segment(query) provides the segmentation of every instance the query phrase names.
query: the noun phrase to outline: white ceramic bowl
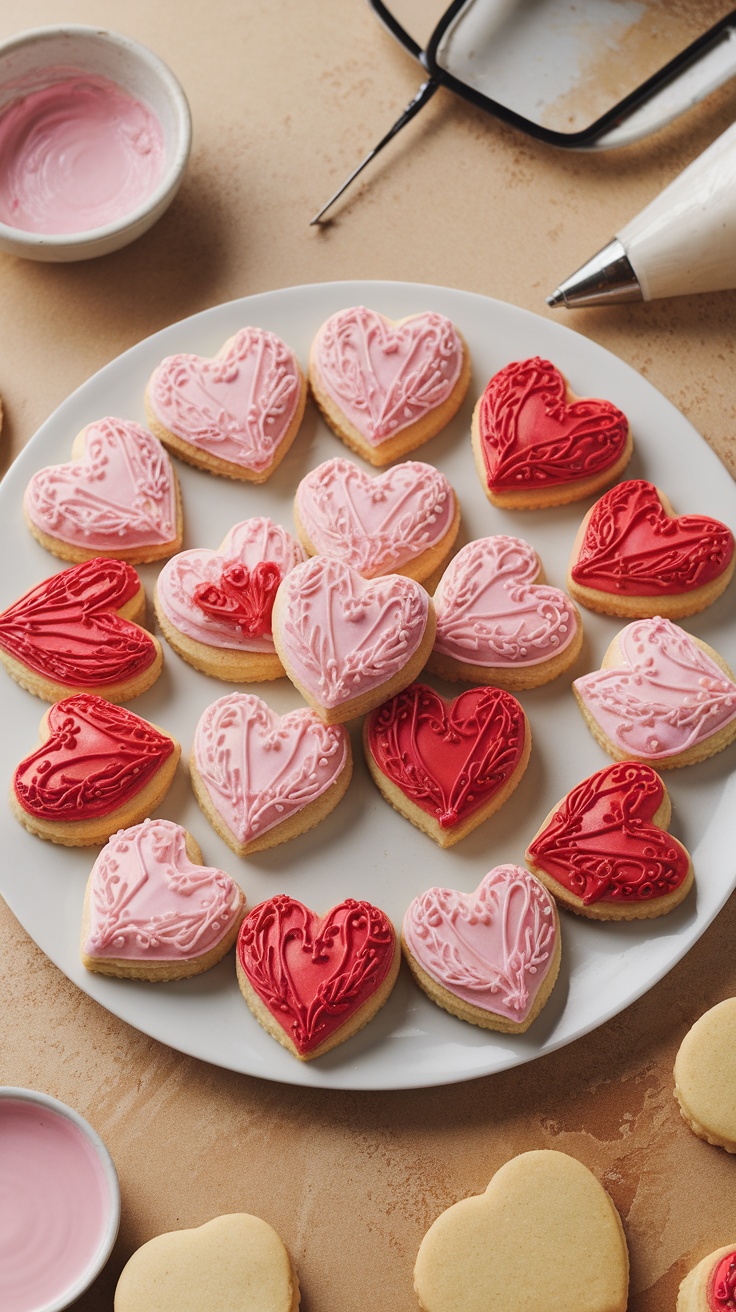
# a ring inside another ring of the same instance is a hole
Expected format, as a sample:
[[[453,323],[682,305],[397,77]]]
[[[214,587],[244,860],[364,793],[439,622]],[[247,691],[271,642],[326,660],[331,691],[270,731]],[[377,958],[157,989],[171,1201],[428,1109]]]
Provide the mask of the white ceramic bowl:
[[[99,1241],[91,1257],[71,1272],[67,1270],[57,1289],[49,1288],[46,1300],[41,1303],[35,1302],[33,1312],[59,1312],[71,1306],[94,1281],[108,1260],[117,1236],[120,1218],[120,1191],[116,1169],[107,1148],[98,1134],[80,1114],[51,1095],[24,1088],[0,1086],[0,1118],[3,1100],[15,1101],[31,1109],[37,1109],[40,1118],[46,1112],[46,1126],[55,1115],[72,1123],[91,1147],[101,1171],[99,1177],[100,1193],[106,1196]],[[13,1205],[22,1216],[21,1192],[13,1176],[13,1168],[6,1162],[4,1175],[12,1196],[4,1199],[9,1219]],[[37,1220],[35,1225],[26,1228],[35,1232],[36,1243],[44,1234],[44,1218],[39,1212]],[[73,1136],[70,1169],[63,1179],[71,1199],[74,1180],[70,1180],[75,1150]],[[16,1236],[20,1252],[24,1245],[32,1244],[33,1238],[25,1233]],[[49,1248],[53,1252],[59,1251],[52,1241],[60,1237],[51,1230]],[[2,1271],[0,1267],[0,1306],[3,1306]],[[28,1193],[38,1183],[29,1174]],[[2,1191],[2,1176],[0,1176],[0,1195]],[[82,1163],[87,1154],[81,1153]],[[75,1161],[81,1157],[77,1152]]]
[[[30,79],[37,90],[59,79],[52,69],[76,69],[111,80],[131,96],[147,104],[161,122],[164,139],[165,162],[163,178],[142,204],[114,222],[87,231],[60,235],[28,232],[0,222],[0,249],[21,257],[50,262],[69,262],[104,255],[125,246],[147,231],[168,208],[182,181],[191,145],[191,118],[188,103],[179,82],[156,54],[128,37],[94,27],[79,25],[60,25],[30,30],[0,44],[0,110],[18,97],[17,81]]]

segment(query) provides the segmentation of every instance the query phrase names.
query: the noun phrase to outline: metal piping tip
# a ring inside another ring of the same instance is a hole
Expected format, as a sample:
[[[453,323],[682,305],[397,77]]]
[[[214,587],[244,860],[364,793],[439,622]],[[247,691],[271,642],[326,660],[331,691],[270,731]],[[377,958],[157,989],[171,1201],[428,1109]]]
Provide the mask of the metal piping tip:
[[[566,304],[565,296],[559,287],[551,295],[546,298],[546,304],[551,308],[557,308]]]
[[[641,286],[624,246],[618,238],[614,238],[609,244],[591,258],[575,273],[563,281],[560,285],[546,300],[546,304],[552,308],[563,306],[570,308],[644,300]]]

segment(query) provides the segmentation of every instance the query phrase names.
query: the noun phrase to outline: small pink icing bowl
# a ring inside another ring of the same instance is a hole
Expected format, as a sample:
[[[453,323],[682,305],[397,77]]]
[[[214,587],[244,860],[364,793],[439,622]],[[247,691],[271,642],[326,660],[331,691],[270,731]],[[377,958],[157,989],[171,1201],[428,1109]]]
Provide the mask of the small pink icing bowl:
[[[185,94],[168,66],[148,48],[123,35],[85,25],[59,25],[30,30],[0,44],[0,250],[22,257],[49,262],[68,262],[102,256],[125,246],[147,231],[168,208],[182,181],[191,147],[191,117]]]
[[[80,1114],[50,1095],[28,1089],[0,1085],[0,1307],[5,1312],[60,1312],[70,1306],[92,1284],[110,1256],[118,1231],[120,1215],[120,1191],[114,1163],[101,1138]]]

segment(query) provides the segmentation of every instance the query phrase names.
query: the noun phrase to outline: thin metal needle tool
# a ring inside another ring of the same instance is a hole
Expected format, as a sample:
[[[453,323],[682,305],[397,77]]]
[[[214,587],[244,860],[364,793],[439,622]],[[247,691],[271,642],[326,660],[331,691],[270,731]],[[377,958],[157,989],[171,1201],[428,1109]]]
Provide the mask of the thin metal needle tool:
[[[344,193],[354,180],[404,126],[410,122],[436,91],[441,84],[439,80],[431,76],[419,89],[415,96],[387,133],[365,157],[318,213],[310,220],[310,226],[318,224],[337,199]]]

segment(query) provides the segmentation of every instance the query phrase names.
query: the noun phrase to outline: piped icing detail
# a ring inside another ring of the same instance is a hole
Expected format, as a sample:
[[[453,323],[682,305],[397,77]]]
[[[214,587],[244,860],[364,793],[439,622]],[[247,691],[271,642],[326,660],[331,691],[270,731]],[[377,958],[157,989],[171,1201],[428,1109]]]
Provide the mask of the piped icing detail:
[[[598,399],[578,399],[568,403],[566,381],[557,368],[548,361],[535,357],[507,365],[490,380],[479,404],[479,426],[480,444],[490,490],[540,490],[596,476],[615,464],[624,453],[629,428],[626,416],[610,402]]]
[[[136,678],[151,666],[156,657],[156,648],[149,633],[116,613],[140,591],[140,581],[133,567],[123,561],[95,558],[64,570],[32,588],[0,615],[0,647],[13,658],[44,678],[72,687],[103,688]]]
[[[171,462],[160,442],[146,429],[130,421],[104,417],[84,429],[84,451],[81,459],[41,469],[32,477],[26,491],[24,504],[30,520],[39,531],[81,549],[108,552],[166,544],[177,537],[177,492]]]
[[[667,619],[656,617],[631,623],[619,633],[622,666],[590,672],[572,684],[588,712],[616,747],[628,755],[653,761],[678,755],[711,737],[736,719],[736,685],[684,630]]]
[[[579,784],[565,797],[528,849],[527,858],[588,906],[598,902],[617,904],[648,901],[669,895],[679,888],[689,873],[688,853],[664,830],[651,823],[665,796],[661,779],[650,766],[632,761],[608,766]]]
[[[82,948],[87,957],[159,962],[192,960],[206,955],[226,937],[242,907],[242,892],[223,870],[193,864],[186,851],[186,830],[166,819],[147,819],[139,825],[115,833],[100,854],[92,870],[89,897],[89,930]]]
[[[323,388],[363,438],[372,446],[377,446],[422,419],[447,401],[461,376],[464,352],[462,341],[450,319],[434,312],[418,314],[399,324],[393,324],[377,312],[361,306],[339,311],[323,324],[313,345],[313,361]]]
[[[700,515],[670,516],[665,512],[654,485],[644,480],[630,480],[617,485],[604,494],[593,508],[575,562],[571,568],[571,577],[580,586],[624,596],[669,596],[691,591],[713,581],[725,571],[733,558],[734,544],[732,532],[719,521]]]
[[[432,888],[410,903],[403,922],[403,938],[412,955],[425,972],[441,986],[465,1002],[520,1024],[530,1014],[540,987],[553,962],[557,932],[553,900],[536,877],[517,865],[503,865],[490,870],[472,895],[446,888]]]
[[[370,714],[367,731],[370,752],[383,775],[411,801],[438,822],[442,829],[451,829],[487,803],[502,788],[520,765],[524,750],[526,733],[523,709],[513,695],[496,688],[473,688],[447,704],[431,687],[415,683]]]
[[[449,533],[455,517],[455,501],[451,485],[440,471],[423,462],[406,461],[377,476],[370,476],[348,460],[338,457],[323,463],[301,480],[296,493],[297,515],[316,554],[340,559],[365,577],[373,577],[399,569],[436,545]]]
[[[247,327],[239,331],[212,360],[193,354],[179,354],[165,358],[154,372],[149,385],[148,400],[154,415],[170,432],[208,454],[260,474],[272,464],[297,411],[301,389],[300,369],[292,351],[277,335],[261,328]]]
[[[219,550],[194,549],[181,552],[168,561],[159,574],[156,592],[159,607],[171,624],[186,637],[212,647],[273,653],[274,649],[271,633],[271,614],[278,585],[285,574],[307,558],[302,548],[286,530],[266,517],[256,517],[234,525]]]
[[[713,1272],[708,1289],[709,1312],[725,1312],[736,1307],[736,1251],[730,1251],[717,1264]]]
[[[193,747],[193,761],[213,806],[242,845],[252,841],[321,797],[336,780],[347,762],[348,736],[342,726],[325,726],[314,712],[304,708],[280,716],[253,694],[234,692],[207,706],[196,728]]]
[[[30,814],[49,821],[74,823],[106,815],[123,806],[143,789],[175,750],[175,742],[147,722],[126,709],[92,694],[80,693],[62,700],[51,707],[47,714],[48,738],[18,766],[14,778],[15,793],[22,808]]]
[[[540,568],[536,553],[524,540],[498,535],[469,542],[452,560],[441,580],[434,598],[437,617],[435,651],[461,662],[484,666],[509,668],[535,665],[552,659],[567,648],[576,635],[576,614],[570,599],[562,591],[545,584],[534,584]]]
[[[333,908],[322,919],[296,899],[280,894],[258,905],[245,917],[239,932],[237,951],[239,963],[253,989],[302,1054],[314,1050],[345,1025],[382,985],[391,967],[395,949],[395,930],[385,913],[366,901],[347,899]]]
[[[315,556],[292,571],[282,583],[277,604],[284,617],[280,624],[281,643],[296,679],[324,706],[333,709],[386,683],[402,670],[421,644],[428,623],[429,601],[426,591],[415,581],[395,574],[368,581],[342,562]]]

